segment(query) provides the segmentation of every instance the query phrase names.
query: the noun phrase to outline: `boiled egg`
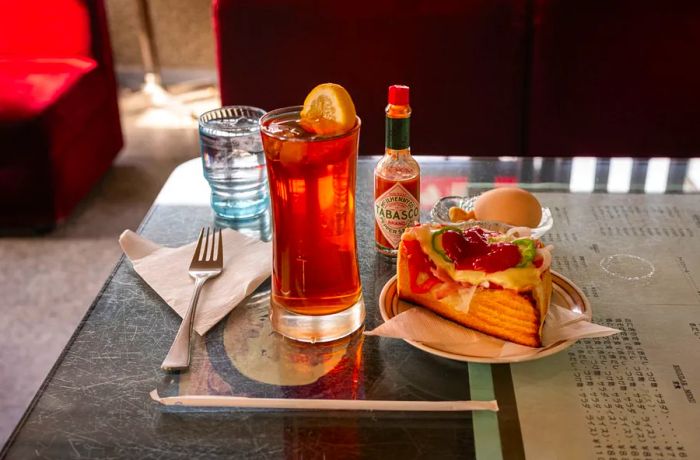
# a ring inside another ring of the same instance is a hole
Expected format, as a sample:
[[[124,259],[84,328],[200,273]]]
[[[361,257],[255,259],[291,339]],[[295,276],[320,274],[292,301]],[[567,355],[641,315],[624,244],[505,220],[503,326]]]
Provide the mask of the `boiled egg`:
[[[520,188],[514,187],[502,187],[487,191],[479,196],[476,201],[474,207],[475,216],[477,220],[488,221],[496,221],[508,224],[514,226],[523,226],[532,228],[536,228],[540,223],[542,215],[541,205],[535,196],[529,192]]]

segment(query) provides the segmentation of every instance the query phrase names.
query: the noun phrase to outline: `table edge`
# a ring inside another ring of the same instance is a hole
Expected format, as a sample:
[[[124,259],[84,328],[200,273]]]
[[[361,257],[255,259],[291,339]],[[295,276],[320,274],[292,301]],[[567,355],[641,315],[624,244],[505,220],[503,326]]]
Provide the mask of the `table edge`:
[[[14,428],[0,451],[0,459],[5,458],[14,444],[20,432],[24,427],[26,422],[54,376],[68,351],[75,341],[85,325],[89,317],[102,297],[107,287],[111,282],[117,272],[125,262],[126,256],[122,253],[109,275],[103,284],[95,298],[81,319],[79,323],[39,387],[22,416]],[[137,233],[141,233],[142,230],[152,217],[157,206],[154,202],[137,228]]]

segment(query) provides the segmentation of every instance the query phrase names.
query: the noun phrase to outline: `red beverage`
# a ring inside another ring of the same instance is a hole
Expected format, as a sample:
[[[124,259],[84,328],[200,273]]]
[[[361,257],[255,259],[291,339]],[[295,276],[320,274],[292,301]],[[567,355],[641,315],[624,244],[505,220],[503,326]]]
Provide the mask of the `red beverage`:
[[[359,120],[349,132],[334,136],[322,136],[308,133],[300,126],[299,107],[272,111],[262,119],[262,135],[270,187],[273,223],[273,253],[272,302],[277,306],[301,315],[327,315],[340,312],[356,304],[361,299],[361,286],[356,252],[355,215],[355,199],[356,165],[360,124]]]

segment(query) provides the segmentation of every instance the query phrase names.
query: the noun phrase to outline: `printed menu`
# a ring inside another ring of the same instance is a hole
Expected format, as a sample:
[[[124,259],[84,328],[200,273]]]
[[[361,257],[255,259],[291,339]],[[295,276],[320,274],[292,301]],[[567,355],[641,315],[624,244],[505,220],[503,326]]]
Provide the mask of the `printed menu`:
[[[552,209],[555,225],[542,241],[554,246],[553,269],[569,278],[582,289],[591,302],[594,322],[619,329],[623,332],[614,336],[581,341],[565,351],[546,359],[510,365],[526,457],[539,459],[560,458],[564,451],[568,459],[625,460],[700,458],[700,286],[700,201],[697,196],[543,194],[538,195],[543,205]]]

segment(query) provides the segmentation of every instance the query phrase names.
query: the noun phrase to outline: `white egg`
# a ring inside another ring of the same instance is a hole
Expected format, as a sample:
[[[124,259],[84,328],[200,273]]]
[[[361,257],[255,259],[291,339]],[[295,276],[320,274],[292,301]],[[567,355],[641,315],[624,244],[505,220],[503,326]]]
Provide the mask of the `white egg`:
[[[542,216],[541,205],[535,196],[528,191],[515,187],[502,187],[487,191],[478,197],[474,206],[475,215],[477,220],[494,221],[502,222],[514,226],[523,226],[532,228],[536,228],[539,224]]]

